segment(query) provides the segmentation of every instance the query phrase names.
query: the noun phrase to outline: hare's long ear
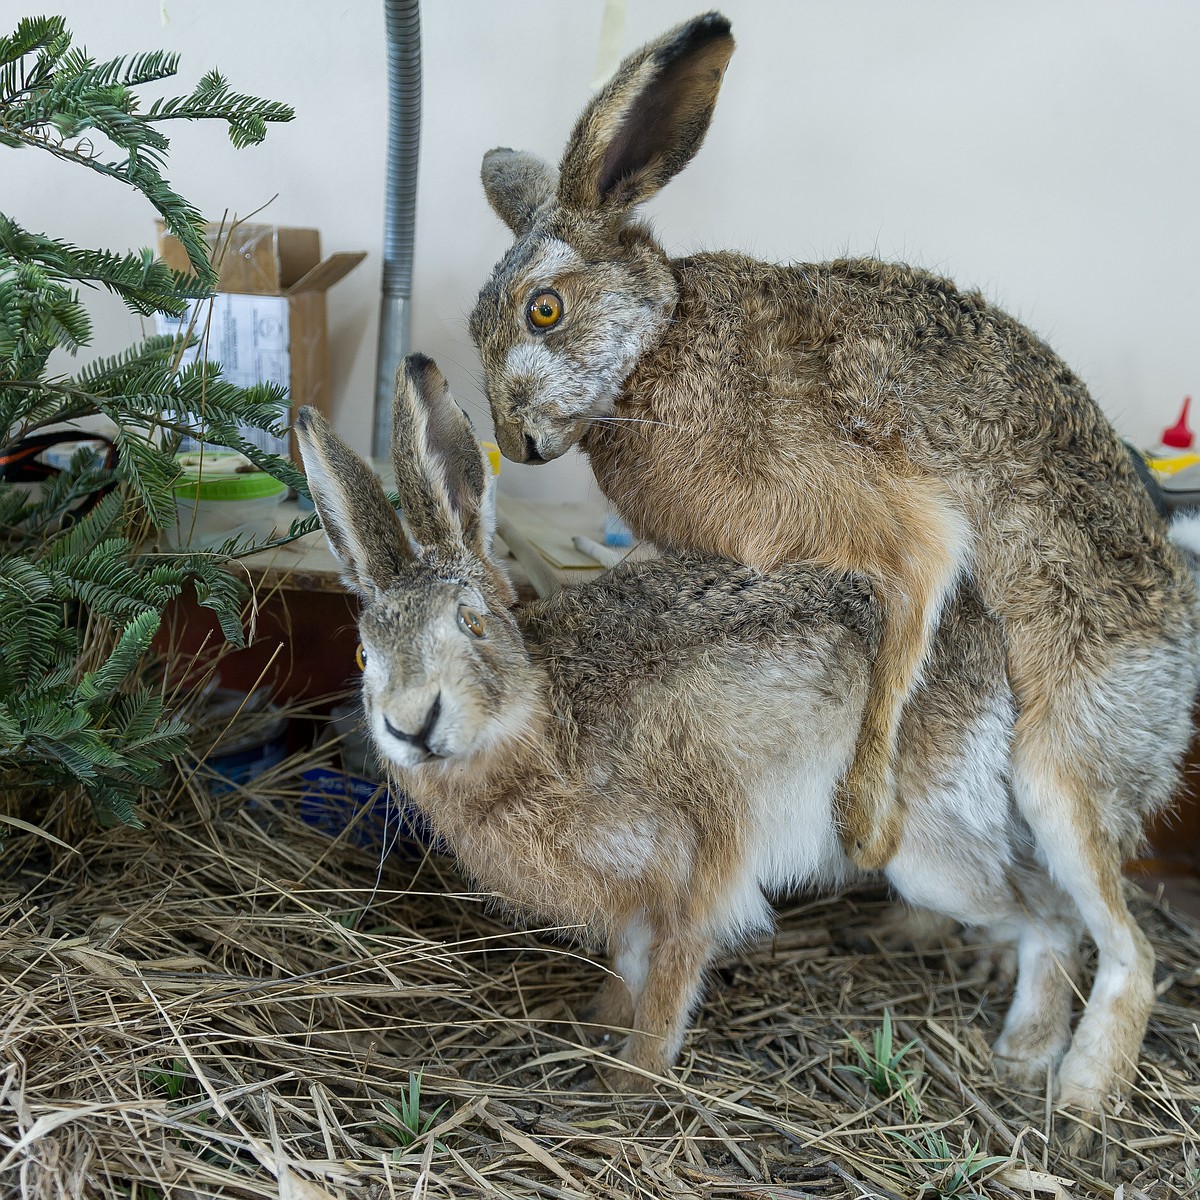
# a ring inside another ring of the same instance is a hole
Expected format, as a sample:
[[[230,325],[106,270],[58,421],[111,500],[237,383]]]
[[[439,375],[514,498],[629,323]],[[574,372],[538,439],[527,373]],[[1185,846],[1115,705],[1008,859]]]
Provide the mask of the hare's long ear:
[[[620,214],[656,193],[693,158],[708,129],[723,75],[734,47],[728,19],[712,11],[683,24],[625,59],[610,82],[590,103],[579,120],[561,162],[558,201],[566,207]]]
[[[401,507],[412,538],[423,548],[467,549],[483,559],[489,555],[491,534],[484,516],[484,500],[491,476],[466,414],[454,402],[447,383],[434,361],[421,354],[409,354],[397,373],[393,420],[392,455]]]
[[[517,237],[521,237],[529,228],[538,209],[553,195],[558,176],[553,168],[535,155],[498,147],[486,153],[482,162],[481,176],[486,196],[492,208]]]
[[[367,598],[377,595],[391,583],[403,566],[413,558],[408,538],[377,477],[363,459],[348,447],[317,411],[307,405],[299,410],[295,431],[311,493],[331,548],[342,568],[342,578],[349,588]]]

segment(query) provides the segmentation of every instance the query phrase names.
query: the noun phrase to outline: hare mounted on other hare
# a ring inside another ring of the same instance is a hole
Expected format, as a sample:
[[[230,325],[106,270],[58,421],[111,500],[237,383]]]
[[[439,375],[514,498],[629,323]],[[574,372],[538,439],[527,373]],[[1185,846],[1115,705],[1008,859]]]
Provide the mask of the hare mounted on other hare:
[[[639,1089],[674,1061],[713,951],[770,927],[768,895],[808,883],[836,883],[854,874],[836,832],[835,791],[853,756],[882,629],[881,609],[866,577],[795,562],[760,571],[713,555],[678,553],[614,569],[592,582],[514,610],[512,586],[492,551],[484,497],[491,478],[470,427],[432,361],[414,354],[397,375],[393,455],[404,526],[369,468],[312,409],[302,409],[295,429],[313,497],[346,582],[362,599],[363,700],[371,737],[408,794],[476,879],[508,900],[564,925],[586,925],[610,947],[614,971],[592,1009],[596,1022],[631,1030],[616,1083]],[[1015,1069],[1036,1076],[1058,1060],[1070,1040],[1072,980],[1082,928],[1077,906],[1116,865],[1101,862],[1056,884],[1047,868],[1041,821],[1028,822],[1012,802],[1007,773],[1015,710],[1005,674],[1002,630],[968,583],[946,604],[922,682],[904,717],[896,777],[910,813],[886,876],[902,897],[1019,944],[1019,980],[996,1054]],[[1131,832],[1174,774],[1171,759],[1145,756],[1139,774],[1146,800],[1130,808],[1117,807],[1135,789],[1114,787],[1102,797],[1101,817],[1113,829]],[[1092,1000],[1075,1041],[1130,1040],[1134,1055],[1144,1027],[1121,1028],[1130,1013],[1101,998]]]
[[[1059,883],[1070,891],[1099,950],[1099,971],[1083,1025],[1058,1077],[1061,1099],[1093,1109],[1132,1066],[1152,1001],[1152,951],[1124,905],[1119,867],[1139,834],[1138,814],[1167,804],[1189,736],[1197,673],[1196,585],[1135,473],[1130,456],[1078,377],[1034,334],[980,296],[918,269],[866,259],[780,266],[726,251],[671,259],[634,212],[689,162],[704,138],[733,43],[728,19],[709,12],[633,53],[583,111],[556,171],[532,155],[497,149],[484,157],[483,180],[489,201],[517,238],[484,287],[471,317],[500,447],[514,461],[545,462],[580,444],[605,494],[638,533],[664,546],[716,553],[767,571],[798,559],[868,576],[880,595],[882,626],[854,756],[839,796],[842,837],[857,865],[876,868],[890,861],[903,828],[905,791],[896,787],[900,717],[930,667],[936,629],[960,580],[969,578],[1003,626],[1007,672],[1019,710],[1010,759],[1016,804]]]

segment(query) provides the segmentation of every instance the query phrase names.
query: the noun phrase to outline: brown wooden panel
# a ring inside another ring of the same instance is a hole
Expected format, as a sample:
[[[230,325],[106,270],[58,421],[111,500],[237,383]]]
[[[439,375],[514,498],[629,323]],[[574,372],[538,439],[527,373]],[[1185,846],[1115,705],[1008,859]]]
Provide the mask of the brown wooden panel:
[[[276,590],[259,600],[254,644],[243,650],[223,650],[218,671],[222,686],[245,691],[269,684],[276,703],[305,702],[329,698],[356,684],[357,602],[347,594],[329,591],[307,593]],[[171,656],[170,676],[185,680],[194,665],[197,672],[205,671],[214,647],[222,644],[213,614],[185,596],[170,609],[158,642]]]
[[[1184,766],[1183,781],[1174,806],[1151,823],[1147,836],[1149,847],[1145,856],[1131,865],[1131,871],[1138,874],[1165,875],[1192,875],[1200,878],[1200,735],[1194,735]]]

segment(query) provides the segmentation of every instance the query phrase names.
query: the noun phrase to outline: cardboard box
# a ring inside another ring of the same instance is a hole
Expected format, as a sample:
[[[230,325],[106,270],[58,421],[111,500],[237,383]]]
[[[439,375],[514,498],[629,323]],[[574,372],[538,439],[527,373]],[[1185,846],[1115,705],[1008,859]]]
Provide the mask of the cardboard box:
[[[309,404],[329,416],[330,398],[326,293],[366,257],[365,252],[339,252],[322,260],[318,230],[242,223],[231,230],[210,223],[206,234],[212,261],[219,264],[218,294],[208,312],[209,301],[193,301],[182,319],[157,316],[157,332],[177,334],[188,328],[195,313],[194,330],[203,344],[189,351],[183,361],[191,362],[202,349],[209,360],[221,363],[224,376],[239,386],[271,381],[287,388],[294,413],[299,406]],[[191,273],[190,262],[181,244],[158,223],[158,254],[172,269]],[[246,437],[265,450],[287,455],[289,442],[247,429]]]

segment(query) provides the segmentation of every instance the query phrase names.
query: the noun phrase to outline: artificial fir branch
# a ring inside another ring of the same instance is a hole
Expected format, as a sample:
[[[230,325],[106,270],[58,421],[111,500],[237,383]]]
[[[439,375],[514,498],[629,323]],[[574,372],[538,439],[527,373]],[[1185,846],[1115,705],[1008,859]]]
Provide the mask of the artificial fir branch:
[[[76,46],[61,17],[30,17],[0,39],[0,148],[39,150],[140,191],[186,249],[195,274],[173,272],[151,252],[95,250],[24,228],[0,213],[0,447],[11,447],[36,431],[95,417],[108,418],[118,454],[111,466],[84,447],[35,494],[0,478],[0,806],[36,806],[65,791],[86,795],[102,822],[138,821],[138,803],[186,746],[187,723],[168,707],[153,643],[166,607],[190,588],[235,645],[242,642],[239,587],[226,567],[230,555],[255,549],[241,541],[226,553],[156,550],[145,533],[174,522],[175,449],[184,435],[241,450],[264,470],[302,490],[303,478],[289,462],[258,450],[243,437],[245,426],[280,434],[287,429],[288,397],[277,387],[236,388],[210,363],[178,366],[185,342],[161,336],[84,365],[70,375],[48,370],[55,351],[75,353],[92,339],[83,289],[107,289],[137,315],[182,315],[189,301],[211,298],[216,281],[199,212],[167,183],[168,121],[223,121],[235,147],[261,142],[269,123],[292,119],[289,106],[234,92],[219,72],[208,72],[189,94],[143,104],[137,88],[177,75],[178,55],[157,51],[97,61]],[[289,537],[313,522],[296,522]],[[0,171],[19,169],[18,157]]]

